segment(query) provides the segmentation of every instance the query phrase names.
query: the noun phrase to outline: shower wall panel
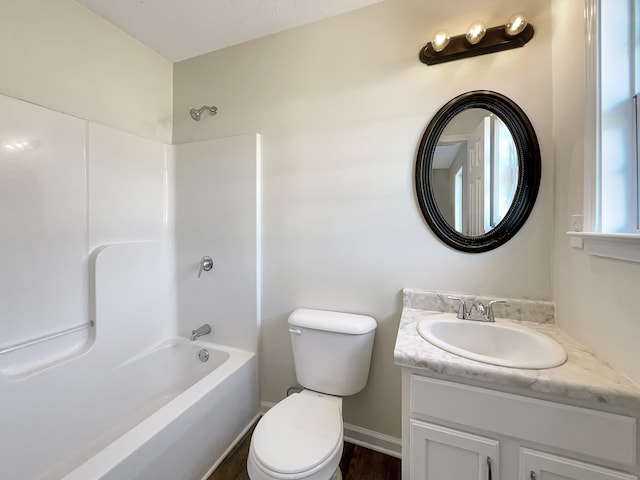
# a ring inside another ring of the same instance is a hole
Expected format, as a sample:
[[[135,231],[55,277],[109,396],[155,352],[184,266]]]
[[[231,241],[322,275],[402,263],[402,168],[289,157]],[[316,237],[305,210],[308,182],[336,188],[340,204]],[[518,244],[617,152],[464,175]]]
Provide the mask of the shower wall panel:
[[[0,96],[0,292],[0,348],[82,323],[87,316],[86,292],[87,288],[87,275],[85,264],[88,236],[87,225],[85,149],[86,121],[4,96]]]
[[[91,327],[50,338],[46,337],[94,322],[89,280],[91,253],[104,244],[151,241],[160,246],[156,260],[163,273],[155,276],[150,289],[160,287],[171,293],[158,300],[164,314],[154,319],[153,331],[168,334],[176,329],[175,282],[173,227],[173,160],[167,156],[168,146],[22,101],[0,95],[0,377],[26,374],[90,345],[95,330]]]
[[[176,243],[178,322],[181,335],[188,335],[190,331],[204,323],[210,323],[213,331],[209,338],[218,343],[255,352],[258,344],[260,265],[260,135],[249,134],[240,136],[183,144],[175,146],[176,166]],[[205,255],[213,258],[213,269],[198,276],[200,260]]]

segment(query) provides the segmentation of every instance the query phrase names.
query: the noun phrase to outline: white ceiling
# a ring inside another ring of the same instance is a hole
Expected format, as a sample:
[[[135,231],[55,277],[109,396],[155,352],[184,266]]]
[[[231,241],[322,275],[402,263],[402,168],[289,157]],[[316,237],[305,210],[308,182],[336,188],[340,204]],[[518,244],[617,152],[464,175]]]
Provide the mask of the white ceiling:
[[[316,21],[377,3],[383,0],[106,0],[76,0],[81,4],[93,11],[172,62],[176,62],[233,45]]]

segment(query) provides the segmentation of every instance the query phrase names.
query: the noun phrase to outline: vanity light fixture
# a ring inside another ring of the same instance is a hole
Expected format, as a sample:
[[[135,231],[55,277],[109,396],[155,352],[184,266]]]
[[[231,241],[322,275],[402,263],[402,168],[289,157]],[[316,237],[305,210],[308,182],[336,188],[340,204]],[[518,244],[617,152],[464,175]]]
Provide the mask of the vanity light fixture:
[[[527,20],[524,14],[516,13],[510,17],[504,25],[489,28],[481,21],[473,22],[465,34],[450,37],[445,30],[441,30],[436,33],[433,40],[420,50],[419,59],[428,66],[464,58],[498,52],[523,46],[530,41],[534,34],[534,28]]]
[[[484,37],[486,33],[486,25],[482,22],[478,21],[471,24],[465,36],[466,40],[468,41],[470,45],[475,45],[479,43]]]
[[[450,38],[449,33],[445,30],[439,30],[434,36],[432,43],[432,47],[435,52],[440,52],[446,48],[450,42]]]
[[[520,34],[526,27],[528,22],[524,14],[520,13],[516,13],[510,17],[505,25],[505,33],[510,37],[514,37]]]

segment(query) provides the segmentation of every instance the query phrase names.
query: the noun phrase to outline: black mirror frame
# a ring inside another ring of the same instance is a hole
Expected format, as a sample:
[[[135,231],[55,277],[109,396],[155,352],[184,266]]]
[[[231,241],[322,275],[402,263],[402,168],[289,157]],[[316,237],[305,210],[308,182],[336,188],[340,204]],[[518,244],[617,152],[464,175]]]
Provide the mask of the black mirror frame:
[[[472,253],[479,253],[494,249],[504,244],[517,233],[524,224],[533,208],[539,188],[541,176],[541,157],[537,137],[530,121],[524,112],[515,102],[500,94],[485,89],[461,94],[450,101],[437,112],[427,127],[419,145],[415,171],[415,185],[418,203],[423,216],[431,229],[445,244],[457,250]],[[504,217],[491,231],[479,236],[467,236],[455,230],[446,220],[437,207],[433,190],[432,166],[434,153],[441,135],[447,125],[457,114],[472,108],[479,108],[487,110],[500,118],[512,134],[518,155],[519,170],[517,187],[512,204]]]

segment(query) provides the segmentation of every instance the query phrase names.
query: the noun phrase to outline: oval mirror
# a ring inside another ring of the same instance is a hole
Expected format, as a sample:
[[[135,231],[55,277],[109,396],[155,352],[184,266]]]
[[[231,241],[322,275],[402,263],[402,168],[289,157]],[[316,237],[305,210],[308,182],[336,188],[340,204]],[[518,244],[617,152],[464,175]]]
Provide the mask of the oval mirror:
[[[419,206],[426,221],[435,234],[450,247],[467,252],[482,252],[496,248],[509,240],[522,227],[534,205],[541,177],[541,160],[539,146],[535,132],[528,118],[518,105],[503,95],[489,91],[472,91],[454,98],[439,110],[429,124],[422,138],[418,151],[415,174],[415,184]]]

